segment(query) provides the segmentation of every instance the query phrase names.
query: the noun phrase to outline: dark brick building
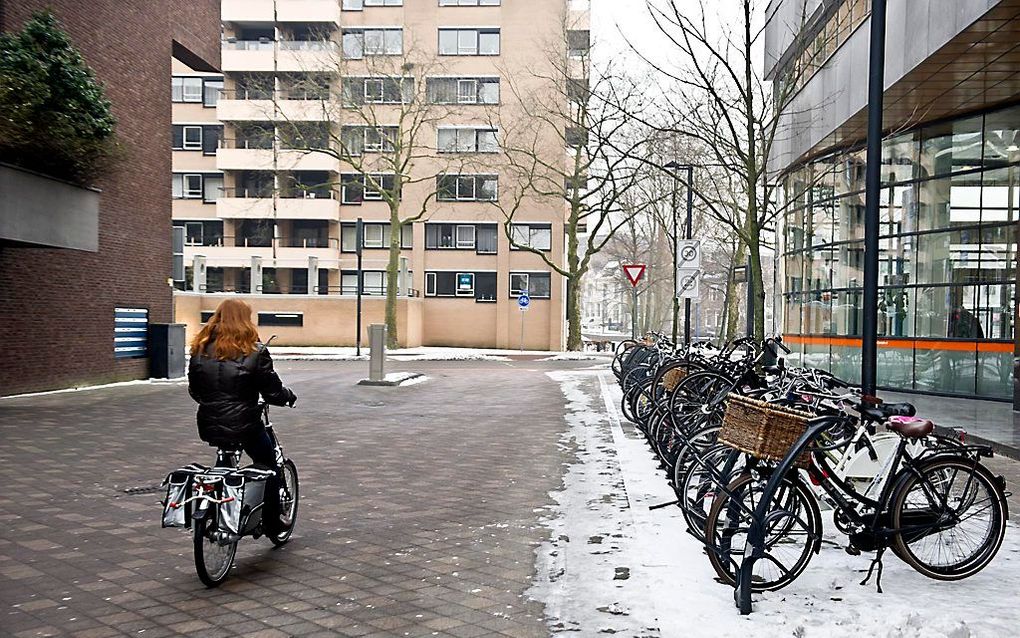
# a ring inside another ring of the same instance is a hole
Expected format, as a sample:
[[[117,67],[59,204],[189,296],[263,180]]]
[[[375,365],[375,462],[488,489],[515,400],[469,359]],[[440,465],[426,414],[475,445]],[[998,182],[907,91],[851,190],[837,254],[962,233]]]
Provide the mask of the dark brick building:
[[[98,250],[93,252],[0,241],[0,337],[4,345],[4,365],[0,367],[0,395],[142,378],[149,375],[148,358],[116,358],[114,352],[114,312],[117,307],[146,308],[153,324],[171,321],[170,257],[171,249],[171,104],[169,98],[172,55],[198,69],[215,70],[219,64],[219,2],[215,0],[150,0],[136,4],[115,0],[0,0],[0,30],[19,30],[34,12],[46,8],[53,12],[104,85],[117,121],[117,133],[126,153],[111,174],[99,180]]]

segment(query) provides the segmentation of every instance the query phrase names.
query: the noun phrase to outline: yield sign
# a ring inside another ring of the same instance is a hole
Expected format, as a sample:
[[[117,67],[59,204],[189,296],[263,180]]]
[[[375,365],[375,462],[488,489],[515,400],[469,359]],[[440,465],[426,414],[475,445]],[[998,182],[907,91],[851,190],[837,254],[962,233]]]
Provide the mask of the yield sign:
[[[646,268],[646,264],[630,264],[622,266],[625,275],[632,285],[636,287],[638,283],[644,275]]]

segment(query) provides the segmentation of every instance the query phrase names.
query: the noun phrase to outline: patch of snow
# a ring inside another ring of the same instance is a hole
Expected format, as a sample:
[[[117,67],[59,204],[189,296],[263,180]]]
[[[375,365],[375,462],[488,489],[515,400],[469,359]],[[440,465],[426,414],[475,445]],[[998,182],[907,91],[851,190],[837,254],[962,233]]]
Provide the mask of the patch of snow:
[[[540,359],[538,361],[592,361],[605,359],[610,361],[614,356],[610,353],[571,352],[563,352]]]
[[[45,391],[12,395],[0,396],[0,400],[43,396],[48,395],[87,391],[129,386],[142,385],[164,384],[169,385],[183,385],[187,383],[187,377],[180,377],[171,379],[156,378],[144,379],[93,385],[81,386]]]
[[[545,522],[551,539],[536,551],[537,577],[529,595],[544,603],[553,634],[595,635],[605,631],[631,636],[723,637],[734,636],[828,638],[875,636],[894,638],[971,638],[1013,635],[1020,622],[1015,575],[1020,565],[1020,540],[1011,526],[997,556],[984,571],[964,581],[942,582],[925,578],[887,551],[883,579],[884,594],[878,594],[873,584],[859,586],[873,555],[849,556],[842,548],[846,540],[827,523],[826,542],[799,579],[781,591],[755,595],[755,612],[742,618],[733,603],[733,589],[716,582],[702,545],[685,532],[685,521],[677,508],[648,511],[648,506],[676,498],[642,436],[618,416],[619,389],[608,372],[551,372],[568,401],[563,446],[576,452],[576,461],[568,466],[562,489],[551,495],[557,503],[554,516]]]

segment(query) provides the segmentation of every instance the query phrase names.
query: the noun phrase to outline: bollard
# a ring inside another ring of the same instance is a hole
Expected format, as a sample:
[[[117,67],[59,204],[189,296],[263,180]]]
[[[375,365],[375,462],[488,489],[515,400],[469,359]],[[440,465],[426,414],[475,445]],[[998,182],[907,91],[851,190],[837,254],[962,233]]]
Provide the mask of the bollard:
[[[369,326],[368,330],[369,334],[370,356],[370,368],[369,381],[374,382],[380,382],[384,380],[385,376],[385,347],[387,336],[386,326],[381,324],[374,324]]]

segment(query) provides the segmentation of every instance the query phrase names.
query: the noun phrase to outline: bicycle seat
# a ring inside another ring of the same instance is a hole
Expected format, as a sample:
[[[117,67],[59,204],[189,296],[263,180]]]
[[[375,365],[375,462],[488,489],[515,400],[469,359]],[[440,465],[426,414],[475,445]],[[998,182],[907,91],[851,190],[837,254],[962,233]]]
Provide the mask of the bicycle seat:
[[[886,428],[906,438],[922,438],[930,434],[935,429],[935,424],[930,420],[916,417],[906,416],[891,416],[886,423]]]

